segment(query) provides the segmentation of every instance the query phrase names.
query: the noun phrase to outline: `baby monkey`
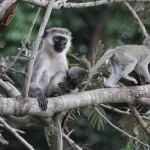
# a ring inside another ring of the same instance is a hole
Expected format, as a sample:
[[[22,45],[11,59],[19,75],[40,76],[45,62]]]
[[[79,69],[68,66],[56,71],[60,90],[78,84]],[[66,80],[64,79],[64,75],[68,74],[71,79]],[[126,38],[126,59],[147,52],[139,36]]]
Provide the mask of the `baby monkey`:
[[[46,95],[47,99],[49,97],[55,97],[63,95],[70,93],[76,93],[83,88],[86,83],[88,76],[88,70],[85,70],[85,69],[78,66],[74,66],[69,69],[67,73],[67,71],[61,71],[56,73],[52,78],[50,84],[49,83],[47,90]]]

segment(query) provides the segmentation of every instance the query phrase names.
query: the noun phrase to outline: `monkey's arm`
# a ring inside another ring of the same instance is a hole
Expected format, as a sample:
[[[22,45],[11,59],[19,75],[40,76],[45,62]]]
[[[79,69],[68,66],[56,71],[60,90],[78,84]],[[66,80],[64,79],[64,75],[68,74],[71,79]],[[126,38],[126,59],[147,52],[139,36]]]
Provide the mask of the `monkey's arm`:
[[[42,69],[45,68],[41,65],[43,63],[41,61],[41,64],[37,61],[37,63],[35,65],[32,76],[31,81],[29,88],[29,95],[33,97],[36,97],[38,100],[39,106],[42,110],[46,110],[47,108],[47,104],[48,102],[45,96],[45,92],[44,89],[45,91],[44,87],[41,87],[40,83],[40,79],[42,78],[44,70]],[[43,84],[46,88],[47,87],[46,84],[48,84],[49,81],[44,81],[48,83],[44,83],[44,82],[43,80]]]
[[[72,82],[71,83],[67,77],[65,80],[65,82],[59,82],[58,85],[61,89],[61,90],[65,92],[65,91],[69,93],[71,91],[77,88],[76,87]]]

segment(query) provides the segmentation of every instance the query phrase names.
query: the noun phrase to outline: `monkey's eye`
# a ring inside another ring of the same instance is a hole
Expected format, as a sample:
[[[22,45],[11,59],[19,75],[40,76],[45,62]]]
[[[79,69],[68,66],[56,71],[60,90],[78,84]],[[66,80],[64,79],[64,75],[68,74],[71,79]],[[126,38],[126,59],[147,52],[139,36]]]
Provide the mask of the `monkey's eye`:
[[[67,39],[66,38],[62,38],[62,40],[65,44],[67,41]]]
[[[54,41],[59,41],[60,39],[60,37],[59,36],[55,36],[54,39]]]

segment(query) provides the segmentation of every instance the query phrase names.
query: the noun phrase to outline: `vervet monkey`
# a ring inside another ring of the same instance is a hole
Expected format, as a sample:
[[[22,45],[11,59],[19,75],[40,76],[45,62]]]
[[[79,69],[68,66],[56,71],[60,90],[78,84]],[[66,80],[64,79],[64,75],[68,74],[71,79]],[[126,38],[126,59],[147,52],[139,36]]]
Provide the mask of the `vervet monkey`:
[[[67,51],[70,49],[71,43],[71,38],[72,40],[71,33],[67,29],[63,28],[57,28],[56,27],[46,30],[43,36],[43,46],[39,52],[38,53],[35,62],[31,79],[31,81],[29,89],[29,95],[37,98],[39,103],[39,107],[43,110],[46,110],[47,108],[47,100],[45,96],[46,92],[48,86],[51,81],[52,77],[59,71],[67,71],[68,69],[67,61],[66,56]]]
[[[54,27],[45,31],[43,35],[43,45],[41,49],[38,53],[35,62],[31,79],[31,82],[29,88],[29,96],[38,98],[39,106],[42,110],[47,110],[47,100],[45,95],[46,95],[47,88],[50,83],[52,78],[57,72],[62,71],[67,71],[68,69],[67,61],[66,56],[67,51],[70,49],[71,45],[72,35],[71,37],[71,32],[64,28],[58,28]],[[46,125],[50,123],[51,123],[51,118],[47,119],[41,118],[34,116],[30,116],[28,115],[24,117],[7,116],[7,118],[11,119],[13,121],[20,123],[26,124],[37,121],[40,124]]]
[[[105,60],[114,58],[115,62],[116,63],[112,63],[112,69],[114,70],[106,83],[105,81],[105,85],[108,87],[118,87],[116,84],[121,77],[122,77],[130,81],[132,81],[136,84],[138,83],[137,80],[132,77],[131,78],[128,74],[135,70],[139,76],[143,78],[144,77],[146,82],[150,83],[150,76],[148,70],[148,65],[150,61],[150,37],[148,37],[143,41],[143,45],[125,45],[117,47],[106,52],[93,68],[90,71],[90,75],[93,75],[95,70],[99,68],[104,62]],[[126,66],[122,72],[120,65],[119,67],[119,63],[120,63]]]

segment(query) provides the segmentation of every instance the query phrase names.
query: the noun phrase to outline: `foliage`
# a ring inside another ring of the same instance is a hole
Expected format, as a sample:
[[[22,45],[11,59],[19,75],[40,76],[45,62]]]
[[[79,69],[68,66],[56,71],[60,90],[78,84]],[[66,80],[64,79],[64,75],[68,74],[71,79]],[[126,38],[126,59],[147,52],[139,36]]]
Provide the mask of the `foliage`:
[[[106,122],[106,121],[102,119],[104,118],[101,118],[93,108],[89,106],[90,109],[92,109],[90,112],[88,119],[89,120],[91,120],[91,124],[92,124],[94,128],[97,123],[97,128],[99,132],[100,128],[104,129],[104,125]],[[106,114],[103,108],[102,107],[98,107],[98,110],[103,114],[101,115],[106,116]]]
[[[135,137],[146,144],[148,143],[149,137],[145,132],[141,126],[140,124],[139,126],[139,124],[133,116],[129,116],[126,115],[122,116],[118,123],[121,128],[130,135],[133,135],[131,136]],[[138,142],[139,141],[134,141],[133,139],[129,139],[129,143],[133,144],[134,146],[135,148],[136,146],[136,150],[147,150],[147,148],[143,145]],[[144,122],[147,124],[148,127],[150,125],[149,121],[147,122],[148,121]]]
[[[50,148],[51,142],[50,138],[53,134],[56,135],[56,128],[54,124],[54,122],[52,122],[52,124],[48,126],[44,127],[45,134],[48,145]]]
[[[143,2],[145,3],[141,2],[138,2],[135,7],[135,10],[139,16],[141,21],[142,21],[143,24],[148,24],[149,26],[150,22],[150,3],[148,2]]]

